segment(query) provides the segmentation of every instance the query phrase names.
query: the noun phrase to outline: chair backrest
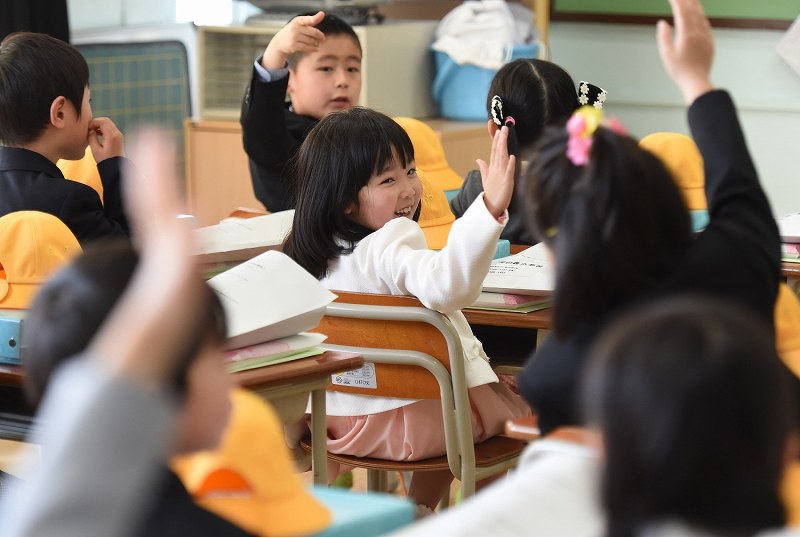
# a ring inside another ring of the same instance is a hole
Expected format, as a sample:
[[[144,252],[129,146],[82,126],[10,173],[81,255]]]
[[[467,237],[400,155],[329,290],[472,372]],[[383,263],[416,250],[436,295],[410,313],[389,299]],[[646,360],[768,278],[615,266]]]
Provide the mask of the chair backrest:
[[[329,306],[324,318],[314,331],[327,335],[326,345],[354,347],[370,362],[371,351],[393,350],[426,355],[438,361],[452,375],[450,355],[459,356],[462,351],[458,334],[444,315],[426,308],[415,297],[355,293],[334,291],[338,298]],[[441,387],[434,374],[418,366],[389,363],[380,363],[375,366],[375,388],[333,385],[328,390],[376,396],[422,399],[441,399]]]

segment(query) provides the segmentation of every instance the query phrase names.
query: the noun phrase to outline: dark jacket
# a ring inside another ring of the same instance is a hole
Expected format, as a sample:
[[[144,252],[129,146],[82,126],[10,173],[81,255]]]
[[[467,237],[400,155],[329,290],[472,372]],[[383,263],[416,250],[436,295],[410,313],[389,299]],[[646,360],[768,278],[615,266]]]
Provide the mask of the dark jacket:
[[[285,101],[288,77],[272,82],[265,82],[260,79],[254,66],[250,84],[244,96],[240,120],[242,127],[244,148],[249,158],[249,164],[254,192],[257,199],[262,202],[267,210],[275,212],[294,208],[294,188],[290,166],[291,161],[309,132],[318,121],[313,118],[296,114],[289,109]]]
[[[732,100],[725,91],[712,91],[698,98],[688,110],[691,131],[703,157],[710,222],[705,230],[698,235],[686,252],[674,273],[648,295],[636,299],[641,301],[683,293],[703,294],[730,299],[748,308],[773,327],[774,309],[780,275],[780,237],[767,199],[761,187],[747,148]],[[603,327],[620,311],[631,304],[622,304],[601,318],[581,319],[576,329],[563,340],[551,335],[528,361],[519,378],[519,387],[524,397],[539,414],[539,424],[543,434],[559,426],[580,424],[578,386],[590,346]]]
[[[109,158],[97,164],[104,190],[104,204],[94,189],[84,184],[65,179],[59,168],[42,155],[26,149],[6,147],[0,147],[0,216],[17,211],[32,210],[50,213],[63,221],[76,237],[82,246],[96,239],[121,236],[126,238],[129,233],[128,221],[124,212],[121,193],[120,168],[123,157]]]
[[[500,236],[501,239],[505,239],[514,244],[532,245],[537,243],[527,228],[526,218],[520,197],[515,194],[512,198],[508,209],[509,219],[507,224]],[[479,170],[472,170],[467,175],[459,192],[450,202],[451,210],[457,219],[462,216],[473,202],[483,191],[482,179]]]
[[[196,504],[178,477],[165,467],[164,474],[158,488],[150,499],[150,507],[141,518],[141,525],[134,534],[144,537],[175,537],[180,536],[207,537],[253,537],[248,532]]]

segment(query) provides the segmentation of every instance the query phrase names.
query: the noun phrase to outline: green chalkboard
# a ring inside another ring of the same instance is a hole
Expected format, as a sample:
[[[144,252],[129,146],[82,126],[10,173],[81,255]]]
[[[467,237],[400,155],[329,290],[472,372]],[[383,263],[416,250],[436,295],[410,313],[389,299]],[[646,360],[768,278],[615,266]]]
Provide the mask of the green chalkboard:
[[[706,12],[714,25],[721,26],[776,28],[787,28],[796,17],[800,16],[800,0],[701,0]],[[652,23],[655,19],[671,16],[668,0],[553,0],[553,20],[588,20],[618,22],[633,22]]]

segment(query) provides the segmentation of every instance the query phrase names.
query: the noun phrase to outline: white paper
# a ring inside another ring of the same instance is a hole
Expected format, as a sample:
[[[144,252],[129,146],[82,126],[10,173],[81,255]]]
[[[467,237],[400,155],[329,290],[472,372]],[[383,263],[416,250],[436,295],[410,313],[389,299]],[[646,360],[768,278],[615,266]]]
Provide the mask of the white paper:
[[[787,214],[776,219],[783,242],[790,243],[800,243],[800,213]]]
[[[777,46],[777,52],[792,68],[800,76],[800,16],[794,22],[780,41]]]
[[[198,246],[197,254],[202,262],[220,261],[238,259],[248,259],[264,251],[272,249],[280,249],[292,226],[294,210],[288,210],[252,218],[242,218],[228,219],[218,224],[197,229],[195,235]],[[230,254],[236,252],[246,252],[244,257],[238,257]]]
[[[483,292],[508,293],[526,295],[537,295],[554,289],[554,277],[549,257],[542,242],[514,255],[492,261],[487,275],[483,284]]]
[[[228,339],[226,347],[230,349],[243,347],[291,335],[315,328],[324,314],[325,306],[335,299],[335,295],[326,289],[320,282],[287,256],[277,251],[268,251],[209,280],[209,284],[219,295],[228,320]]]

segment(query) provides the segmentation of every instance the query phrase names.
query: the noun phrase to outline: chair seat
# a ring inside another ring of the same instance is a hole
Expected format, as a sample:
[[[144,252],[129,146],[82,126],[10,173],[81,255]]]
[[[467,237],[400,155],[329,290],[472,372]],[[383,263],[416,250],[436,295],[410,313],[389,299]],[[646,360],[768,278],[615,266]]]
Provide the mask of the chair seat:
[[[448,460],[445,455],[427,459],[411,461],[395,461],[330,453],[328,455],[329,460],[350,466],[361,467],[374,470],[393,471],[422,471],[449,470]],[[476,467],[486,467],[518,457],[527,442],[502,436],[496,436],[475,445],[475,451]],[[311,440],[307,438],[301,441],[300,445],[307,453],[311,451]]]

